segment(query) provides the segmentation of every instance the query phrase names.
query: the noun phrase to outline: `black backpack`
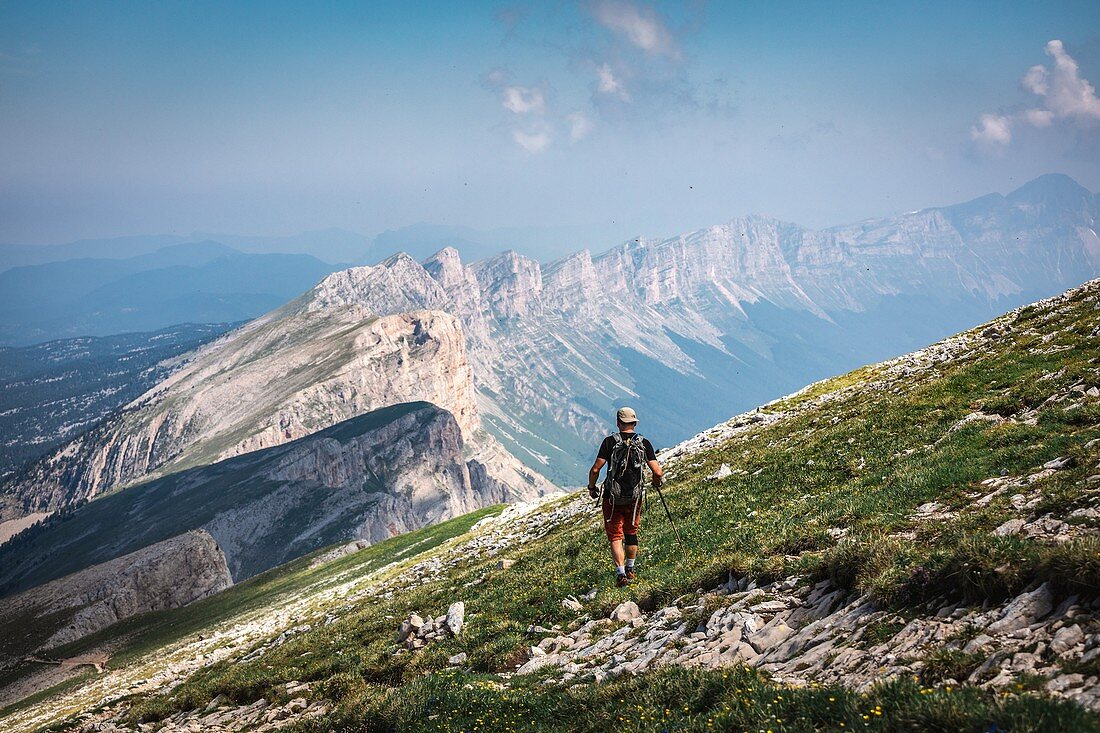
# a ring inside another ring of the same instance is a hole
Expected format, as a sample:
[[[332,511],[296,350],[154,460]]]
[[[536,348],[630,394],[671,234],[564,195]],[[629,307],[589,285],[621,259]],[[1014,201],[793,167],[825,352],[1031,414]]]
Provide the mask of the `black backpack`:
[[[639,434],[630,434],[625,440],[621,434],[617,433],[612,436],[615,442],[613,446],[603,487],[604,498],[610,498],[615,505],[633,504],[644,496],[644,475],[643,468],[647,463],[643,436]]]

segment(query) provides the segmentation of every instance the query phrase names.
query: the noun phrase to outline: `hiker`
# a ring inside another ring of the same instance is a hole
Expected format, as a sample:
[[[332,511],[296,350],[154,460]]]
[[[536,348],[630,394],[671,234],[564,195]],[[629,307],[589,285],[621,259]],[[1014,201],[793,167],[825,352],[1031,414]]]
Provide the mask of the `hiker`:
[[[605,438],[601,444],[596,459],[589,472],[588,483],[589,494],[594,499],[600,497],[605,530],[616,570],[616,585],[622,588],[637,577],[635,563],[638,552],[638,531],[641,519],[642,501],[644,494],[644,466],[648,465],[652,473],[652,485],[658,489],[663,481],[663,470],[658,462],[651,442],[635,431],[638,421],[635,411],[628,406],[618,409],[616,419],[618,432]],[[606,463],[608,468],[602,488],[596,487],[600,472]]]

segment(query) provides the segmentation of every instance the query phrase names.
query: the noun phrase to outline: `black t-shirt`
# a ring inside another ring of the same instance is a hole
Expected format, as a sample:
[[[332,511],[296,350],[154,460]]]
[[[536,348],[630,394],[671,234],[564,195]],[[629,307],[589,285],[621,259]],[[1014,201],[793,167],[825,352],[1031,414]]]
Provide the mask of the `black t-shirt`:
[[[605,438],[601,444],[598,452],[597,457],[609,462],[615,443],[615,437],[612,435]],[[655,451],[650,441],[646,438],[642,437],[642,443],[645,453],[647,461],[656,460]],[[619,434],[624,441],[637,433],[630,433],[620,432]]]

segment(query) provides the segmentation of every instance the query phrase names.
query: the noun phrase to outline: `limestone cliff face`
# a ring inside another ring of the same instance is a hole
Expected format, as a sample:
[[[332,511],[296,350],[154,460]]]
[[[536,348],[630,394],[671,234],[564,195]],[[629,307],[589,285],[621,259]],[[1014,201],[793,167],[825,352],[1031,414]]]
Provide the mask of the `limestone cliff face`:
[[[188,366],[107,427],[65,448],[15,483],[2,518],[46,509],[135,480],[285,441],[383,404],[423,398],[453,411],[467,438],[467,450],[482,452],[482,465],[513,484],[518,470],[496,441],[533,467],[565,483],[581,483],[585,466],[617,403],[629,402],[642,411],[642,429],[660,444],[682,439],[704,425],[817,379],[921,346],[1021,302],[1062,290],[1100,273],[1100,240],[1096,233],[1097,197],[1064,177],[1050,175],[1007,195],[817,231],[757,215],[666,239],[636,239],[596,256],[584,251],[545,266],[513,252],[465,265],[453,249],[444,249],[421,264],[404,255],[330,275],[302,297],[197,354]],[[497,440],[481,439],[481,426]]]
[[[424,399],[451,412],[466,435],[472,439],[480,427],[463,332],[458,318],[442,312],[423,311],[377,316],[361,307],[320,307],[312,300],[307,308],[296,303],[233,332],[190,357],[187,364],[99,428],[71,442],[9,485],[7,515],[31,511],[48,511],[141,480],[291,441],[359,414],[391,404]]]
[[[425,402],[399,404],[360,415],[297,440],[175,473],[103,497],[57,517],[0,547],[0,595],[19,591],[192,530],[201,530],[215,540],[233,579],[238,581],[327,545],[354,540],[374,542],[493,504],[529,498],[542,491],[537,477],[524,478],[500,469],[468,446],[460,425],[449,412]]]
[[[100,563],[19,594],[0,600],[0,624],[21,618],[32,617],[49,620],[48,637],[29,636],[21,653],[60,646],[96,632],[124,619],[141,613],[179,607],[223,590],[232,584],[225,557],[212,537],[206,531],[198,530],[179,535],[106,562]],[[12,660],[0,658],[0,666]],[[43,620],[34,625],[36,629],[47,621]]]
[[[364,540],[372,543],[489,505],[526,498],[539,494],[539,483],[515,475],[509,484],[480,471],[481,464],[470,457],[460,426],[449,413],[426,403],[411,403],[365,415],[290,444],[235,459],[239,462],[254,461],[249,481],[266,483],[270,490],[223,510],[202,525],[223,547],[234,577],[238,580],[327,544],[344,540]],[[393,419],[370,425],[373,414],[397,414]],[[212,476],[213,466],[199,474]]]

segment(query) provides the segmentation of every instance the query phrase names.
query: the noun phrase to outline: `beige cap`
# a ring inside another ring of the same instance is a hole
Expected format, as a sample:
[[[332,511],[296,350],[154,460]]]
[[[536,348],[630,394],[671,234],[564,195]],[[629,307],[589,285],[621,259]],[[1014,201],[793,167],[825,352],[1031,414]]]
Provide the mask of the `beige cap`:
[[[629,407],[620,407],[617,412],[617,420],[624,423],[635,423],[639,421],[634,410]]]

